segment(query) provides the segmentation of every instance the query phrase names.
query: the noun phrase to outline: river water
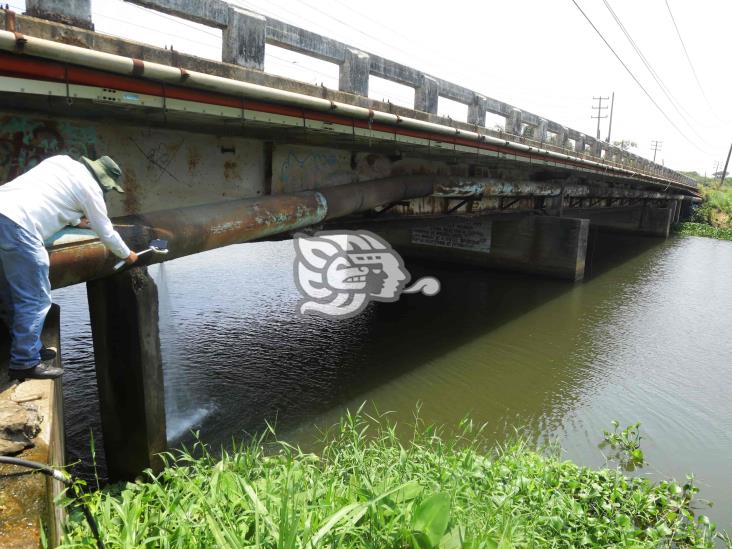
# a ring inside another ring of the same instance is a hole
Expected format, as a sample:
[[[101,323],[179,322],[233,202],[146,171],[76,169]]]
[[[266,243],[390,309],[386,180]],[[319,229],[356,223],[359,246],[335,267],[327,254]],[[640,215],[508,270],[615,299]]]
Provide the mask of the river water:
[[[397,420],[410,420],[418,402],[422,403],[421,416],[430,423],[454,425],[468,413],[477,422],[488,422],[488,440],[501,442],[518,428],[537,441],[560,441],[567,458],[592,467],[606,464],[601,435],[614,419],[625,425],[641,421],[642,447],[650,464],[634,473],[655,479],[695,475],[703,497],[716,502],[706,513],[721,527],[732,529],[732,243],[693,237],[654,239],[593,235],[588,278],[580,284],[519,275],[406,261],[414,278],[430,273],[443,282],[438,296],[408,295],[396,303],[372,305],[359,317],[341,321],[296,317],[295,310],[299,297],[291,276],[294,253],[291,241],[234,246],[150,268],[159,285],[169,439],[174,443],[190,441],[190,429],[199,429],[201,438],[215,446],[263,428],[265,419],[276,420],[281,437],[310,445],[319,427],[334,423],[342,411],[369,400],[383,410],[393,410]],[[84,289],[82,285],[53,292],[62,309],[68,460],[82,459],[81,470],[88,470],[90,433],[101,445],[89,323]]]

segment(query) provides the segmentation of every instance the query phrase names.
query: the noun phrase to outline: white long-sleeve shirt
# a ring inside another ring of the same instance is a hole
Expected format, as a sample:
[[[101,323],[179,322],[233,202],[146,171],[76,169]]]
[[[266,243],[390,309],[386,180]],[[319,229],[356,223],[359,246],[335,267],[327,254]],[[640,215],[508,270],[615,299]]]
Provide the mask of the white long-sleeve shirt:
[[[30,170],[4,185],[0,185],[0,213],[44,241],[65,226],[78,224],[82,216],[87,217],[91,227],[97,234],[104,245],[117,257],[124,258],[129,256],[130,250],[113,226],[108,216],[101,187],[85,165],[65,155],[57,155],[44,160]]]

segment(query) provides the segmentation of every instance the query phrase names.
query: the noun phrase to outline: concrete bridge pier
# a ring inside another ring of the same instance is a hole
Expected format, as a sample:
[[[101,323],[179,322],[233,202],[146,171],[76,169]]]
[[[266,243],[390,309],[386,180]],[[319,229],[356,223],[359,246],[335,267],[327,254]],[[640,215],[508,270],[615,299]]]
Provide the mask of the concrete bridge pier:
[[[639,235],[654,236],[664,238],[669,236],[671,226],[674,221],[675,209],[672,205],[665,207],[657,207],[646,204],[641,206],[610,208],[565,208],[563,212],[564,217],[587,219],[595,227],[605,230],[634,233]]]
[[[157,472],[162,469],[162,461],[158,454],[167,450],[163,376],[158,324],[158,294],[156,285],[145,267],[131,269],[112,276],[87,282],[87,290],[94,348],[105,452],[110,480],[132,480],[148,467]]]
[[[585,263],[589,225],[589,220],[548,216],[502,214],[498,215],[424,221],[387,221],[376,223],[368,227],[358,226],[372,230],[387,240],[402,255],[503,270],[518,271],[578,281],[584,277]]]

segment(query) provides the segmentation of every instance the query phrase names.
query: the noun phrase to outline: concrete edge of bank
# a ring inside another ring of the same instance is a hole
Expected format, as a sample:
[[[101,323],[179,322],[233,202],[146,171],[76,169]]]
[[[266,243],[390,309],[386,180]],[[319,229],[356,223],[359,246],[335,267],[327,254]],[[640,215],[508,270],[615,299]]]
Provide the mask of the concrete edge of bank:
[[[60,468],[65,465],[62,380],[28,380],[21,383],[9,381],[7,376],[9,336],[0,323],[0,413],[0,449],[7,451],[7,455]],[[66,511],[55,503],[64,488],[62,483],[38,472],[30,472],[17,466],[0,464],[0,547],[20,549],[41,547],[42,536],[47,539],[51,547],[56,546],[60,540]],[[60,350],[60,309],[55,304],[49,313],[44,328],[43,339],[45,346],[55,346]]]

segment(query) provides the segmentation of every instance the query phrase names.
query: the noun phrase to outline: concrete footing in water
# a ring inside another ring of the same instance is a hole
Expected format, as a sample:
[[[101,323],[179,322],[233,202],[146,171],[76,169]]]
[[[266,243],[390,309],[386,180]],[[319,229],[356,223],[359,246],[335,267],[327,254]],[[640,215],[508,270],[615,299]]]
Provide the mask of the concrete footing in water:
[[[15,457],[57,467],[64,467],[63,393],[61,380],[52,381],[30,380],[21,383],[7,381],[7,361],[10,339],[5,327],[0,322],[0,440],[0,447]],[[60,482],[44,475],[11,465],[0,465],[0,548],[35,549],[40,547],[41,535],[45,536],[52,547],[59,543],[65,512],[53,503],[64,488]],[[55,304],[47,315],[42,337],[44,345],[57,347],[59,354],[56,360],[60,366],[60,309]]]
[[[163,376],[158,324],[158,294],[156,285],[146,268],[135,268],[109,277],[88,282],[87,287],[105,451],[109,478],[113,480],[133,479],[148,467],[157,472],[162,469],[162,461],[158,454],[167,450]]]

